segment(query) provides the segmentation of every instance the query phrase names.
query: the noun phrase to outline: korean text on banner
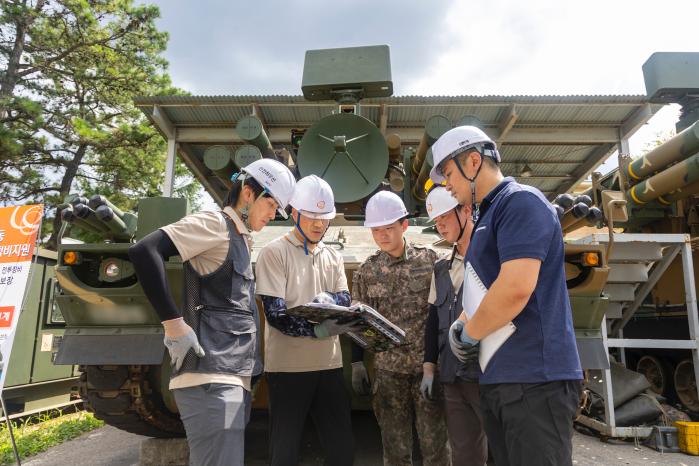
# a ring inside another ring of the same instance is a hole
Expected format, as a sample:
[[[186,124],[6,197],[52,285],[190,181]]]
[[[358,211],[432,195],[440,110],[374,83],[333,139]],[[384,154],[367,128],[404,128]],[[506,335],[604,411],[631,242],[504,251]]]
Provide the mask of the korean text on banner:
[[[16,327],[22,307],[23,301],[28,280],[37,236],[41,223],[43,212],[43,205],[26,205],[0,208],[0,394],[4,385],[6,373],[5,366],[9,360]]]

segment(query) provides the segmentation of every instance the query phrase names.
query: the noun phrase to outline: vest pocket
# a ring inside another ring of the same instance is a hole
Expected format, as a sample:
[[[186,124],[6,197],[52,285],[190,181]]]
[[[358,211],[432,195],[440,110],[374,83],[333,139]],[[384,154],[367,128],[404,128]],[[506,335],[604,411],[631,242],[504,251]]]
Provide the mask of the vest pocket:
[[[247,312],[232,310],[215,310],[206,308],[201,311],[200,317],[199,340],[206,354],[200,362],[198,372],[227,373],[249,375],[255,363],[257,340],[257,328],[253,315]]]

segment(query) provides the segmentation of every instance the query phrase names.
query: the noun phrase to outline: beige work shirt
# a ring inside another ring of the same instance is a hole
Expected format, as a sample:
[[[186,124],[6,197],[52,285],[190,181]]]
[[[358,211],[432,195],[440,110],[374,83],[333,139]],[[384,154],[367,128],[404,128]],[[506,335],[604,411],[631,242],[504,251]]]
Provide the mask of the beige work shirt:
[[[223,265],[228,253],[230,238],[227,224],[220,211],[204,211],[187,216],[176,222],[160,228],[169,237],[176,247],[183,261],[189,261],[195,271],[201,275],[211,274]],[[226,374],[192,373],[185,373],[174,377],[170,381],[169,388],[174,389],[190,387],[213,383],[229,384],[241,386],[247,390],[251,391],[251,377]],[[223,210],[231,219],[238,231],[244,237],[250,251],[252,247],[252,239],[249,231],[231,206],[227,206]]]
[[[464,277],[464,266],[463,257],[457,253],[452,264],[452,268],[450,270],[450,276],[455,292],[459,289],[463,283]],[[430,289],[428,298],[428,302],[431,306],[435,303],[436,295],[435,276],[433,271],[432,275]],[[447,261],[451,257],[451,253],[446,257]]]
[[[255,265],[257,294],[285,299],[287,309],[310,302],[317,295],[322,292],[331,292],[348,291],[343,259],[339,252],[321,242],[306,256],[303,243],[292,232],[269,243],[261,249]],[[339,337],[335,336],[327,338],[301,337],[288,336],[273,327],[267,322],[265,329],[265,372],[304,372],[342,368],[342,358]]]

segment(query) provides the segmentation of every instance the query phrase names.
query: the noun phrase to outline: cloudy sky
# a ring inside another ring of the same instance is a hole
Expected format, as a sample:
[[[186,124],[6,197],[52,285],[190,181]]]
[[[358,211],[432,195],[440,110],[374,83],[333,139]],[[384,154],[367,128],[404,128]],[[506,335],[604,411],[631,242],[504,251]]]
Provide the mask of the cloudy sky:
[[[259,0],[252,2],[221,0],[156,0],[161,10],[160,28],[170,33],[167,56],[174,84],[196,94],[299,94],[304,52],[309,49],[379,44],[390,44],[394,90],[394,95],[575,94],[645,94],[641,65],[654,51],[699,51],[696,20],[699,15],[699,0],[670,0],[647,2],[620,0],[591,0],[574,2],[566,0],[351,0]],[[670,107],[663,110],[631,140],[632,151],[638,156],[657,134],[672,131],[677,117],[677,108]]]

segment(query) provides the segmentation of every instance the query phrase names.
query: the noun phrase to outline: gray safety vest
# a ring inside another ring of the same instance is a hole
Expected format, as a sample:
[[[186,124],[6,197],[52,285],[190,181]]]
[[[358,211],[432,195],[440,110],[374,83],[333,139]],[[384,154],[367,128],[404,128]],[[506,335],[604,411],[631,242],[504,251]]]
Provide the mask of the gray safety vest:
[[[184,263],[184,306],[183,313],[184,321],[194,329],[206,354],[200,359],[190,349],[179,372],[173,372],[173,376],[188,372],[195,373],[211,373],[230,374],[242,376],[254,376],[262,373],[262,360],[260,356],[258,332],[259,326],[259,317],[255,297],[255,287],[249,252],[244,238],[237,231],[231,219],[226,214],[222,213],[228,227],[229,237],[229,246],[227,256],[222,265],[215,271],[209,274],[201,275],[195,271],[189,261]]]
[[[460,362],[452,352],[448,343],[448,336],[449,328],[462,312],[462,301],[463,283],[456,294],[449,271],[449,259],[441,259],[435,263],[434,269],[436,298],[434,304],[437,309],[438,315],[439,378],[442,383],[454,383],[457,377],[469,382],[477,382],[480,374],[480,369],[477,362],[470,363],[466,365]]]

